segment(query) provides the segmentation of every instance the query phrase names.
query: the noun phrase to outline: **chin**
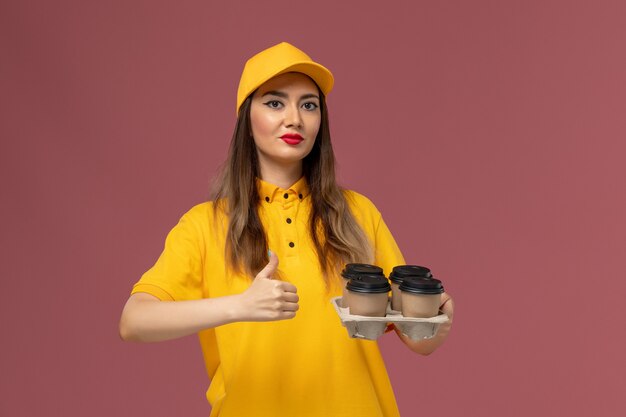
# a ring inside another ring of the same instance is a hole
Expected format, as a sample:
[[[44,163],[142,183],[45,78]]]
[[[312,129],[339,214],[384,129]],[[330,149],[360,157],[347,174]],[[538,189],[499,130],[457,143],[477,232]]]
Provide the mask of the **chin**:
[[[298,155],[284,155],[272,157],[269,159],[271,160],[281,164],[285,164],[285,165],[297,163],[302,161],[306,156],[306,154],[302,154]]]
[[[310,152],[310,149],[288,149],[283,151],[270,154],[267,153],[264,155],[267,160],[272,161],[283,164],[289,164],[302,161]]]

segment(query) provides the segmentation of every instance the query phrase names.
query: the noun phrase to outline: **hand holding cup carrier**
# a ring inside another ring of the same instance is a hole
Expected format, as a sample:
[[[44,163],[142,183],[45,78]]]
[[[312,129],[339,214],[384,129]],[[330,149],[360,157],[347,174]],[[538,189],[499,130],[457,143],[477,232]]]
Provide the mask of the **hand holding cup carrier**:
[[[394,267],[388,281],[380,267],[367,264],[347,264],[341,274],[344,279],[343,297],[334,300],[342,322],[347,328],[350,336],[370,339],[374,339],[381,335],[387,322],[394,323],[406,334],[415,340],[434,336],[440,324],[448,320],[447,316],[440,314],[441,295],[444,291],[441,281],[433,277],[429,268],[415,265],[401,265]],[[388,296],[390,290],[392,294],[390,301]]]

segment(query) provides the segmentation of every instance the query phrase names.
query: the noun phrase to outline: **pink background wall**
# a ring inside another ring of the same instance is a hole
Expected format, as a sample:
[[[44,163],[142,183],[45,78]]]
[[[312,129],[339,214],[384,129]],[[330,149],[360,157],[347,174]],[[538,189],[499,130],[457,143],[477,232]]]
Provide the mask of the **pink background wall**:
[[[431,357],[414,356],[391,334],[380,342],[403,416],[526,416],[531,415],[612,416],[625,414],[624,312],[626,236],[625,156],[626,152],[626,3],[619,1],[389,1],[384,8],[359,2],[210,1],[1,1],[0,6],[0,179],[2,187],[1,279],[0,416],[207,416],[210,410],[203,396],[208,383],[195,337],[148,346],[120,342],[116,322],[132,285],[160,254],[166,233],[189,207],[206,199],[208,181],[224,158],[234,123],[235,90],[246,57],[283,39],[292,42],[329,67],[336,75],[336,88],[329,98],[332,129],[342,183],[369,196],[379,207],[409,261],[430,266],[456,300],[457,317],[448,343]]]

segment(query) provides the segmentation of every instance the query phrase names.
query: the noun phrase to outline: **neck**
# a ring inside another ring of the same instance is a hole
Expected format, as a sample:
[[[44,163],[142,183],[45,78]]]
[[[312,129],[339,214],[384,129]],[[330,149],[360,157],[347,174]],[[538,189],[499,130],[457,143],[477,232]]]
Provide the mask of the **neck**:
[[[260,156],[260,176],[262,180],[275,185],[283,189],[287,189],[290,187],[300,179],[302,175],[302,161],[297,161],[297,163],[282,164],[275,162],[271,162],[271,163]]]

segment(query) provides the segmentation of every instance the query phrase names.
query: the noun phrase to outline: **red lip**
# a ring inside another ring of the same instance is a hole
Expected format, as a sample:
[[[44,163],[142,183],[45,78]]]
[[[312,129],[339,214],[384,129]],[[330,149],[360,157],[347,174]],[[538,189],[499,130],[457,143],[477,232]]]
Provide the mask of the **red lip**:
[[[293,134],[289,133],[281,136],[281,139],[287,143],[287,144],[294,145],[298,144],[303,141],[303,140],[302,136],[296,133]]]

